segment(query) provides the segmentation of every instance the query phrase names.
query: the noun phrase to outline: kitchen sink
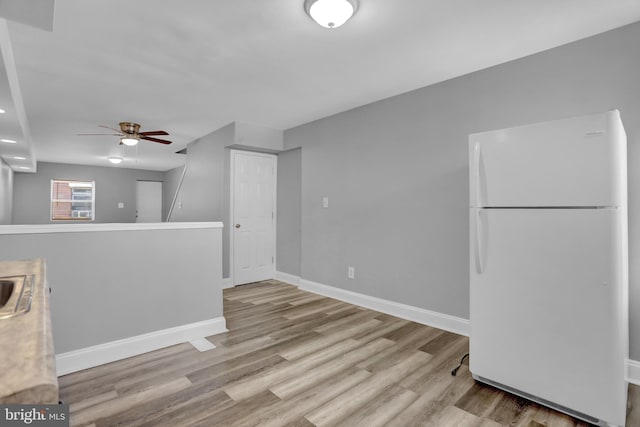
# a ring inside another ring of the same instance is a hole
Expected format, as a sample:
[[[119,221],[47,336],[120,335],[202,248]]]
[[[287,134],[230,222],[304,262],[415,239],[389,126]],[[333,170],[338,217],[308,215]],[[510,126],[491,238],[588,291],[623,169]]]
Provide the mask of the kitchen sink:
[[[11,280],[0,280],[0,308],[4,307],[12,295],[15,288],[15,282]]]
[[[28,312],[30,310],[33,290],[33,276],[22,275],[20,276],[0,277],[0,319],[4,319]]]

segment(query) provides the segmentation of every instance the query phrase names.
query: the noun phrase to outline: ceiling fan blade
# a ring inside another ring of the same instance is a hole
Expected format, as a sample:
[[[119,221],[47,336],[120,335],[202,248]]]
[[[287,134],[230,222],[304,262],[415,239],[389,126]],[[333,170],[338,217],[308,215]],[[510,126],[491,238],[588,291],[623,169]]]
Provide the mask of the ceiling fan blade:
[[[119,132],[119,134],[122,134],[122,131],[119,129],[114,128],[109,126],[103,125],[97,125],[100,127],[116,131],[117,132]]]
[[[79,133],[78,136],[124,136],[121,134],[101,134],[83,133]]]
[[[166,131],[158,130],[156,131],[151,131],[139,132],[139,135],[147,136],[156,135],[169,135]]]
[[[146,136],[141,135],[140,138],[141,139],[159,143],[166,144],[171,144],[172,142],[173,141],[164,140]]]

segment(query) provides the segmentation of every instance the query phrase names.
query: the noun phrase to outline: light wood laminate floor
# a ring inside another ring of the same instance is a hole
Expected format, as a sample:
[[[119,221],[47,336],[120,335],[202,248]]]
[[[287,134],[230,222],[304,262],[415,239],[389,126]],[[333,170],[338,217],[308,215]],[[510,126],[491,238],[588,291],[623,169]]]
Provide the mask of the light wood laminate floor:
[[[224,290],[224,311],[229,332],[207,338],[218,347],[201,353],[189,344],[182,344],[61,377],[61,399],[70,405],[72,426],[287,426],[291,427],[316,426],[457,426],[587,426],[573,418],[474,381],[465,364],[454,378],[450,372],[468,348],[468,338],[303,291],[277,281],[267,281]],[[627,426],[640,426],[640,387],[630,386]]]

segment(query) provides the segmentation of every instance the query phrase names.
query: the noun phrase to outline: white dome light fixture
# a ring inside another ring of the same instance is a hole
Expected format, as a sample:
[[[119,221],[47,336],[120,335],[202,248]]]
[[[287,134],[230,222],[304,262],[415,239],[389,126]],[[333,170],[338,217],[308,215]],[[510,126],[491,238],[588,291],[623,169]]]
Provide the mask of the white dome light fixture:
[[[121,139],[121,143],[128,146],[135,146],[139,141],[138,139],[132,136],[128,136]]]
[[[111,162],[113,164],[119,164],[124,160],[120,157],[108,157],[109,162]]]
[[[339,27],[349,20],[357,10],[357,0],[305,0],[304,7],[308,15],[321,26],[331,29]]]

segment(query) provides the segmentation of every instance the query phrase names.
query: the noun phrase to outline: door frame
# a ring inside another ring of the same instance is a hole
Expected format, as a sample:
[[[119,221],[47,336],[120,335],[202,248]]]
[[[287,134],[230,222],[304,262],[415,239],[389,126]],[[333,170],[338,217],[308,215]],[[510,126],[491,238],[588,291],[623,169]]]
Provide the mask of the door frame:
[[[234,252],[235,248],[234,237],[234,225],[235,185],[235,156],[239,154],[246,154],[270,158],[274,158],[273,189],[273,275],[275,279],[277,257],[276,253],[277,233],[277,162],[278,158],[277,154],[273,154],[246,150],[230,149],[229,151],[230,155],[229,159],[230,171],[229,181],[230,185],[229,212],[229,271],[230,287],[237,286],[235,279],[235,269]]]

